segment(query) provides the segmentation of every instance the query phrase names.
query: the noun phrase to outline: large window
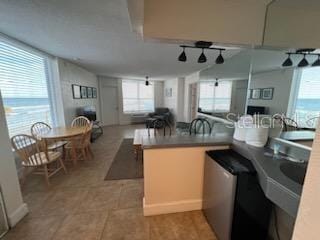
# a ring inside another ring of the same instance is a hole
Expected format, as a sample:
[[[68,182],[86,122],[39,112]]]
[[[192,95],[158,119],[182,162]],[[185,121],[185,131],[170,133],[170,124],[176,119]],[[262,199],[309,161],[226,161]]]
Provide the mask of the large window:
[[[51,106],[47,86],[47,59],[44,57],[25,50],[0,39],[0,88],[2,95],[5,110],[6,118],[10,136],[22,133],[30,133],[30,128],[33,123],[40,121],[51,124],[52,122]]]
[[[313,67],[311,68],[304,68],[296,70],[296,80],[292,94],[292,100],[290,114],[291,112],[291,117],[295,119],[300,127],[305,127],[314,128],[320,115],[320,67]]]
[[[145,81],[123,80],[122,82],[123,104],[123,112],[126,113],[140,113],[153,112],[154,110],[154,90],[153,85],[146,86],[144,82]]]
[[[208,112],[229,112],[230,110],[231,99],[232,83],[231,81],[223,81],[219,82],[218,86],[215,86],[215,82],[213,81],[210,81],[206,82],[201,82],[200,84],[199,103],[199,107],[201,111]]]

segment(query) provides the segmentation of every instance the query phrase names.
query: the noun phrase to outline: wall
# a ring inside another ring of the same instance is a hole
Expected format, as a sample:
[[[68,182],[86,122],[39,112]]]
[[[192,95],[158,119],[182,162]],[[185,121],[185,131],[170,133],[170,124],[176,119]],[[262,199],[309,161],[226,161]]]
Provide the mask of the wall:
[[[184,108],[183,121],[188,122],[189,122],[192,120],[190,116],[190,106],[189,97],[190,99],[189,92],[189,84],[196,83],[200,81],[200,75],[199,77],[200,72],[196,72],[192,74],[185,77],[184,94]]]
[[[13,226],[19,221],[27,214],[28,210],[27,205],[23,201],[22,197],[14,158],[9,138],[4,109],[1,94],[0,97],[0,144],[1,148],[0,169],[0,183],[3,194],[4,200],[10,226]]]
[[[95,106],[97,111],[97,119],[100,119],[100,106],[98,84],[97,77],[92,73],[74,64],[62,59],[58,59],[59,75],[62,94],[62,98],[65,117],[65,124],[70,125],[72,121],[76,116],[76,112],[77,108],[85,106]],[[73,99],[72,84],[74,84],[97,88],[97,95],[98,95],[96,99]]]
[[[250,84],[250,89],[259,88],[266,88],[273,87],[274,91],[273,100],[257,100],[249,99],[248,105],[259,106],[266,106],[269,110],[268,114],[272,115],[278,113],[286,113],[287,111],[290,95],[291,87],[293,76],[293,69],[281,69],[267,72],[257,73],[252,74]]]
[[[241,115],[245,113],[245,109],[246,103],[247,98],[248,80],[234,80],[232,84],[232,92],[230,110],[231,113],[239,114]],[[243,109],[238,109],[236,108],[240,106],[244,106]],[[245,91],[244,95],[241,94]],[[236,96],[239,94],[240,94],[240,96]]]

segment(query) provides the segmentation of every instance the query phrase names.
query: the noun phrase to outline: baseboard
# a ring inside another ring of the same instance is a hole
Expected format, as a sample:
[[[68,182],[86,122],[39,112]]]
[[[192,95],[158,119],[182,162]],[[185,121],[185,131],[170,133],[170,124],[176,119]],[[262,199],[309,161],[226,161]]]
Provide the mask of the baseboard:
[[[8,216],[8,222],[10,227],[14,227],[22,218],[26,216],[29,211],[26,203],[23,203],[20,207],[16,209],[13,213]]]
[[[144,216],[148,216],[164,214],[172,213],[189,211],[198,210],[202,209],[202,200],[200,199],[171,202],[156,204],[145,204],[145,199],[143,199],[143,208]]]

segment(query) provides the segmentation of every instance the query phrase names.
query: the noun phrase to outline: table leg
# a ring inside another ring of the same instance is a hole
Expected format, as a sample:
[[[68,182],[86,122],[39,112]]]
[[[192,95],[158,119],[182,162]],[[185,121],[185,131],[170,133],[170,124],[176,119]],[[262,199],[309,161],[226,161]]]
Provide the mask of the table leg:
[[[71,146],[72,144],[71,152],[71,156],[74,166],[78,165],[77,164],[77,160],[76,157],[77,159],[76,148],[76,141],[72,139],[71,140]]]

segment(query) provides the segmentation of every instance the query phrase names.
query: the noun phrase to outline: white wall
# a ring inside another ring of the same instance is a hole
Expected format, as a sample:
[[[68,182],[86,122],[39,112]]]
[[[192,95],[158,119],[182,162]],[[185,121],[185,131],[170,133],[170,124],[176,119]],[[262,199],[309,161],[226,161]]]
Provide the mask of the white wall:
[[[250,84],[250,89],[259,88],[266,88],[273,87],[274,91],[273,100],[257,100],[249,99],[248,105],[259,106],[264,106],[268,108],[268,114],[272,115],[278,113],[282,113],[286,114],[288,106],[290,95],[291,87],[293,76],[293,69],[279,69],[281,70],[268,71],[270,72],[256,73],[252,74]]]
[[[169,79],[171,80],[166,80],[164,83],[164,107],[170,108],[169,109],[173,116],[173,122],[177,121],[178,109],[178,79]],[[171,96],[167,96],[166,93],[169,89],[172,89],[172,94]]]
[[[13,226],[19,221],[27,214],[28,210],[26,205],[23,201],[22,197],[14,158],[9,138],[4,109],[2,99],[0,94],[0,148],[1,152],[0,163],[0,183],[3,194],[6,209],[10,225]]]
[[[100,119],[100,110],[99,91],[97,91],[97,98],[93,99],[73,99],[72,84],[82,85],[89,87],[94,87],[98,89],[98,83],[96,75],[74,64],[62,59],[58,59],[59,75],[61,88],[63,105],[65,117],[65,124],[70,125],[72,120],[76,116],[76,112],[77,108],[85,106],[95,106],[97,111],[97,119]]]
[[[184,108],[183,121],[188,122],[189,122],[193,119],[190,119],[190,112],[189,93],[189,84],[196,83],[200,81],[200,72],[196,72],[190,75],[185,77],[184,86]]]

